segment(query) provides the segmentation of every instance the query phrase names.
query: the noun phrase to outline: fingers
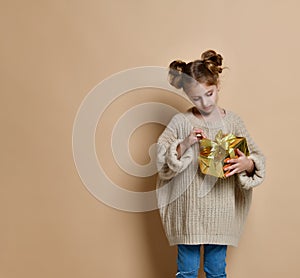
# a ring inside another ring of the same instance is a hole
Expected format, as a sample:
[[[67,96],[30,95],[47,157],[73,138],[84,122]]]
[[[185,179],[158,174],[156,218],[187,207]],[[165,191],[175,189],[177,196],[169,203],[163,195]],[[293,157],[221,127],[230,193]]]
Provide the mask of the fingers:
[[[236,154],[235,158],[226,158],[224,161],[224,163],[228,163],[233,164],[240,162],[240,160],[246,157],[244,153],[238,149],[235,149],[235,154]]]
[[[206,138],[206,136],[204,132],[201,128],[194,127],[192,131],[193,135],[199,140],[205,138]]]
[[[228,177],[240,172],[241,170],[238,164],[233,164],[229,165],[225,165],[223,168],[225,177]]]
[[[225,173],[225,177],[229,177],[239,172],[237,171],[239,170],[235,169],[231,171],[226,171]]]
[[[245,156],[245,154],[237,148],[236,150],[235,148],[235,153],[239,156]]]
[[[236,158],[226,158],[224,161],[224,163],[229,164],[234,164],[239,162],[239,158],[238,157]]]
[[[190,146],[196,143],[201,139],[202,139],[202,138],[198,138],[197,135],[197,133],[201,135],[201,137],[202,137],[201,133],[200,133],[202,130],[198,128],[193,128],[190,133],[186,139],[187,140],[188,140]]]
[[[223,167],[224,172],[228,172],[232,171],[235,167],[232,165],[227,165]]]
[[[246,170],[249,168],[249,164],[248,159],[243,152],[242,152],[238,149],[236,149],[236,154],[239,155],[235,157],[237,158],[226,158],[224,161],[224,165],[223,169],[224,171],[225,177],[228,177]]]

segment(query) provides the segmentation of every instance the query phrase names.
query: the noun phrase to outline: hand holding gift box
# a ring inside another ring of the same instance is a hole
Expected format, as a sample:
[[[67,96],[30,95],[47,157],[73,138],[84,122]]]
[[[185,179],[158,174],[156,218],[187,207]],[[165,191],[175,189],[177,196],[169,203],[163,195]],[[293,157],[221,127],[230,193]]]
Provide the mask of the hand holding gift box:
[[[248,156],[249,154],[246,138],[242,137],[237,137],[232,134],[223,134],[221,129],[217,134],[214,141],[205,138],[200,141],[200,145],[199,164],[201,172],[204,174],[210,175],[222,178],[225,178],[225,174],[223,169],[224,165],[224,160],[228,158],[236,158],[235,150],[238,149]]]

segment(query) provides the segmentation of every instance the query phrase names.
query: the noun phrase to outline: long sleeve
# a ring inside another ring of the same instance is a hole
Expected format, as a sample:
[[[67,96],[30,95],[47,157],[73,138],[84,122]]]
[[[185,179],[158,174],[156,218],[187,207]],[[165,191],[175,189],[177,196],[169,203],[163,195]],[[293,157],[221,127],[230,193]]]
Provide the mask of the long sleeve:
[[[163,180],[168,180],[172,178],[186,169],[193,159],[193,153],[192,148],[187,149],[182,155],[179,160],[177,154],[177,147],[185,138],[178,138],[178,134],[177,129],[181,127],[180,124],[180,120],[176,114],[170,122],[164,131],[160,136],[157,143],[157,160],[156,160],[158,172],[159,177]]]
[[[222,121],[209,122],[204,119],[195,117],[190,109],[185,114],[180,114],[173,119],[158,139],[158,156],[157,161],[160,168],[157,183],[157,197],[159,210],[165,232],[170,245],[187,244],[219,244],[237,246],[244,227],[251,204],[253,187],[259,184],[263,181],[265,173],[265,158],[253,141],[239,117],[228,109]],[[237,136],[246,137],[251,157],[255,164],[255,172],[250,178],[245,172],[223,179],[202,174],[199,168],[198,156],[200,148],[199,144],[195,144],[185,152],[179,160],[176,156],[176,145],[188,135],[193,127],[200,127],[209,138],[214,138],[220,129],[225,133],[232,133]]]
[[[260,151],[258,147],[251,137],[244,124],[241,118],[239,117],[237,118],[235,129],[236,127],[235,135],[238,136],[245,137],[247,141],[249,151],[249,155],[248,157],[253,160],[254,164],[254,172],[251,176],[247,175],[246,171],[245,171],[236,175],[243,189],[250,189],[262,183],[265,177],[265,158],[261,151]]]

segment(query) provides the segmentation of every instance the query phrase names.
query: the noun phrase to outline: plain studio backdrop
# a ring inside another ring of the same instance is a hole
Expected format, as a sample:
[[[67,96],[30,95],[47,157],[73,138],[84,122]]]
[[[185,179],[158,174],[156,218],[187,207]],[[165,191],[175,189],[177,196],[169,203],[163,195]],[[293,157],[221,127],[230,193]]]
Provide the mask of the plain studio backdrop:
[[[51,0],[33,1],[1,0],[0,5],[0,27],[1,33],[0,56],[1,125],[0,278],[45,278],[62,277],[83,278],[87,277],[158,278],[174,277],[176,270],[176,248],[168,245],[157,210],[137,213],[119,210],[104,204],[87,190],[77,171],[72,152],[72,131],[75,117],[83,100],[98,83],[118,72],[141,66],[166,66],[175,59],[190,61],[196,59],[207,49],[214,49],[223,55],[225,67],[220,95],[220,105],[239,114],[267,159],[267,176],[265,182],[254,190],[252,207],[238,248],[228,248],[228,277],[259,278],[297,277],[299,273],[299,242],[300,226],[298,212],[300,208],[299,166],[299,69],[300,55],[299,24],[299,1],[286,0],[250,1],[224,0],[200,1],[149,1]],[[153,191],[156,176],[140,177],[128,174],[119,167],[110,147],[111,131],[121,115],[137,105],[153,102],[169,105],[182,112],[192,105],[168,90],[148,88],[130,91],[109,104],[98,123],[95,138],[95,147],[98,159],[106,175],[118,186],[134,192]],[[154,122],[137,127],[128,139],[128,148],[135,163],[142,165],[149,163],[148,149],[157,139],[164,126]]]

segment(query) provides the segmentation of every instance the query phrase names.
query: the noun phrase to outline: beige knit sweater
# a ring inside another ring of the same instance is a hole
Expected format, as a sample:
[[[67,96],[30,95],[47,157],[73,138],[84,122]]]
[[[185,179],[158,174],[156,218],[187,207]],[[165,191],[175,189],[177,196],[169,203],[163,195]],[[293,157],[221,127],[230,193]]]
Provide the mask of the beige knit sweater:
[[[164,131],[158,139],[157,164],[158,169],[157,190],[158,205],[164,229],[170,245],[183,244],[221,244],[237,246],[250,206],[252,195],[252,189],[263,181],[265,174],[265,159],[247,131],[240,117],[231,111],[226,111],[225,115],[220,121],[212,122],[206,122],[193,114],[191,108],[187,112],[177,114],[173,117]],[[198,164],[199,144],[195,143],[178,159],[176,149],[177,145],[189,135],[193,127],[201,127],[209,139],[213,139],[220,129],[225,133],[232,133],[237,136],[246,137],[250,154],[249,157],[254,161],[255,169],[253,176],[247,176],[246,171],[224,179],[218,179],[201,173]]]

